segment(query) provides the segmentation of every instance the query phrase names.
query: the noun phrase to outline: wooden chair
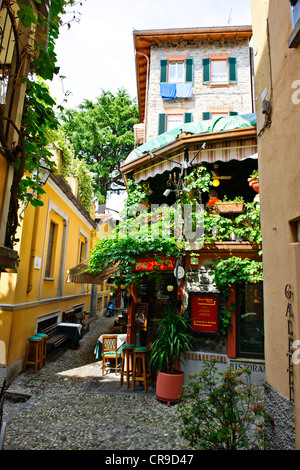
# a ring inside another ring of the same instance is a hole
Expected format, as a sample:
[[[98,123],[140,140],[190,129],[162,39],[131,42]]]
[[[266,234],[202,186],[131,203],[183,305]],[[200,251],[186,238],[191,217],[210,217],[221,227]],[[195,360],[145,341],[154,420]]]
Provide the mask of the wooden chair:
[[[115,374],[117,375],[118,358],[120,357],[121,353],[118,353],[117,348],[118,350],[117,341],[117,335],[103,335],[102,338],[102,375],[104,375],[105,368],[106,366],[106,362],[111,359],[115,359]]]

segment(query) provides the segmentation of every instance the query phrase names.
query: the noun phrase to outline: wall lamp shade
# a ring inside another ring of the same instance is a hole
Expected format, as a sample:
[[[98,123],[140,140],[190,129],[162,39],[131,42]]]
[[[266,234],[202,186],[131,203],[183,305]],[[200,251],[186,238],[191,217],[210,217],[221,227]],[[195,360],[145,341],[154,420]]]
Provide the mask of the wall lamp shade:
[[[42,158],[40,161],[40,164],[37,170],[34,171],[34,177],[35,175],[37,179],[37,183],[41,186],[45,185],[49,177],[52,172],[50,165],[48,165],[46,161]]]
[[[163,195],[167,197],[167,195],[168,197],[171,192],[171,190],[170,189],[166,189],[163,194]]]

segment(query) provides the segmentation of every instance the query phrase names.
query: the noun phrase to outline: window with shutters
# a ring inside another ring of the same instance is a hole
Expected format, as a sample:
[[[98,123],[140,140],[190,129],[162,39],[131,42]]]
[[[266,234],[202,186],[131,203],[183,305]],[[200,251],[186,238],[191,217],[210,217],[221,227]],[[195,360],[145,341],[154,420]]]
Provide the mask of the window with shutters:
[[[160,62],[160,94],[163,100],[173,100],[179,98],[190,98],[192,95],[193,73],[193,58],[189,58],[184,60],[162,59]]]
[[[203,64],[203,83],[211,85],[226,85],[237,82],[237,61],[235,57],[230,57],[225,59],[220,58],[204,58],[202,62]]]
[[[193,118],[192,113],[188,112],[186,112],[182,114],[171,114],[161,113],[159,114],[158,133],[159,135],[165,132],[169,131],[174,128],[180,126],[180,124],[192,122]]]

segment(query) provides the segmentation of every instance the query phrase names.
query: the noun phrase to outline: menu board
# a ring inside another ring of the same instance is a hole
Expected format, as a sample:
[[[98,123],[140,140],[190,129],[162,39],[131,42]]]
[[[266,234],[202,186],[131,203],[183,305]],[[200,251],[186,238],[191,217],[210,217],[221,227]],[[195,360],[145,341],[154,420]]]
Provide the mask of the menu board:
[[[213,333],[215,334],[219,332],[220,314],[220,292],[206,292],[202,291],[200,292],[189,292],[189,310],[191,322],[191,327],[193,331],[203,333]]]

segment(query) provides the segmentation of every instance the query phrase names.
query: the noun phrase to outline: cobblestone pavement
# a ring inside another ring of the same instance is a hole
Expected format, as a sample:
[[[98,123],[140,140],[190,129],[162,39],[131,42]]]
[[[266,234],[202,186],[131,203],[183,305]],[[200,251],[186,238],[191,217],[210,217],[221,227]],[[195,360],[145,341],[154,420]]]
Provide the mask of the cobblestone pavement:
[[[31,366],[17,377],[9,387],[4,402],[4,414],[3,418],[6,423],[6,430],[3,450],[157,450],[188,449],[179,434],[179,420],[177,404],[169,406],[156,399],[155,390],[150,388],[147,394],[139,385],[136,391],[127,390],[126,384],[120,387],[120,378],[112,372],[102,377],[102,362],[95,358],[94,350],[98,337],[103,333],[107,332],[114,319],[103,317],[92,322],[89,331],[83,337],[77,350],[60,347],[48,356],[46,365],[36,374]]]

